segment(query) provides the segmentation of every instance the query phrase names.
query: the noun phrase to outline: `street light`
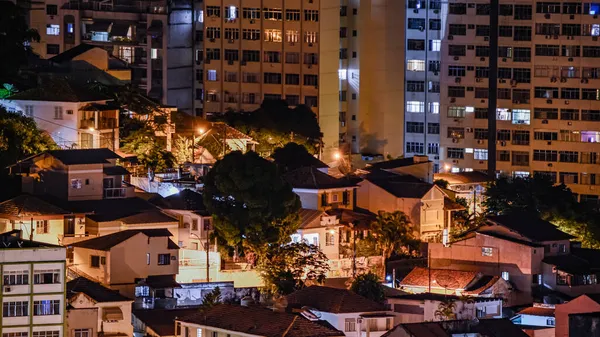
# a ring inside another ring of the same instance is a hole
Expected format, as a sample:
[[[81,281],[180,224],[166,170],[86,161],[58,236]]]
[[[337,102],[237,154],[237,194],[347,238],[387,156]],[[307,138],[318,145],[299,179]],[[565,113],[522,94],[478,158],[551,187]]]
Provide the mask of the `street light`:
[[[339,152],[335,152],[334,154],[334,158],[335,160],[339,160],[341,158],[341,154]]]

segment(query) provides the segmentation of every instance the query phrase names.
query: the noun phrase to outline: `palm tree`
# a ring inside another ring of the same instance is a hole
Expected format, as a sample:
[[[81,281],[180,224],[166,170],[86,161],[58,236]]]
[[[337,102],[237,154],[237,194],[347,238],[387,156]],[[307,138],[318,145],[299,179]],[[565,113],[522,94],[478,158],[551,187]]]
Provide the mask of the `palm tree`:
[[[434,314],[437,319],[441,321],[446,320],[451,320],[456,318],[455,310],[456,308],[456,303],[453,299],[449,299],[447,300],[441,301],[438,306],[438,310],[436,310]]]
[[[413,226],[408,216],[402,211],[389,212],[379,211],[375,221],[371,225],[371,232],[377,244],[381,250],[384,261],[390,257],[394,252],[398,253],[404,248],[410,252],[410,246],[414,244],[416,241],[413,234]]]

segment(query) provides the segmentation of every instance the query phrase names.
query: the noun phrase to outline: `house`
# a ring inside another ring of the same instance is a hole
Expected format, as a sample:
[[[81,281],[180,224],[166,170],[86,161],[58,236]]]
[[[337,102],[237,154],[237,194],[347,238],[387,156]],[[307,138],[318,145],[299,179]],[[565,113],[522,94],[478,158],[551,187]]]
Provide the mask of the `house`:
[[[175,320],[196,314],[200,310],[197,308],[186,308],[182,309],[165,309],[143,310],[134,310],[132,314],[133,337],[143,337],[147,336],[160,337],[174,337],[178,336],[176,329]]]
[[[4,232],[14,230],[18,230],[22,231],[23,235],[33,241],[41,242],[58,245],[65,245],[73,241],[72,239],[86,236],[85,225],[85,214],[63,209],[36,196],[27,194],[23,194],[0,203],[0,232]]]
[[[282,336],[289,337],[343,337],[344,333],[321,321],[317,317],[278,311],[251,305],[237,305],[219,304],[203,312],[199,312],[193,315],[176,319],[178,337],[218,336],[222,334],[234,337],[278,337]]]
[[[55,76],[43,81],[39,86],[13,94],[6,99],[0,100],[0,104],[10,111],[18,111],[29,117],[33,118],[39,128],[49,133],[56,143],[62,148],[69,149],[107,148],[116,151],[119,147],[119,107],[113,104],[111,98],[106,95],[71,82],[64,78],[60,78]]]
[[[295,170],[289,171],[282,176],[292,187],[294,192],[300,197],[302,207],[308,209],[326,211],[332,209],[342,208],[350,210],[354,208],[354,190],[357,188],[356,181],[348,178],[336,178],[325,173],[314,167],[302,167]]]
[[[66,311],[67,331],[62,335],[66,337],[79,337],[83,336],[96,337],[98,336],[98,307],[76,308],[70,305],[67,305]]]
[[[109,149],[103,148],[101,149],[57,150],[49,150],[25,159],[11,166],[11,174],[17,174],[22,176],[23,191],[37,195],[49,194],[63,200],[73,201],[78,200],[96,200],[135,197],[133,188],[122,183],[129,177],[129,172],[115,163],[121,157]]]
[[[594,313],[589,313],[573,314],[569,315],[569,337],[584,336],[596,337],[600,336],[600,312],[592,312]]]
[[[447,188],[455,194],[454,196],[466,199],[471,213],[475,210],[479,213],[483,213],[482,203],[484,200],[484,194],[488,183],[492,181],[487,174],[480,172],[474,171],[472,172],[442,173],[437,173],[433,176],[435,180],[444,180],[448,182],[448,186]]]
[[[510,318],[513,323],[519,326],[532,337],[555,337],[555,310],[554,305],[549,305],[534,303],[534,305],[521,310],[514,317]]]
[[[31,334],[38,336],[63,336],[65,321],[65,270],[66,248],[22,239],[20,231],[11,231],[0,234],[0,271],[2,275],[1,301],[2,305],[2,316],[0,320],[0,328],[3,335],[8,336],[27,336]]]
[[[579,336],[576,334],[570,336],[570,325],[571,321],[570,317],[574,315],[587,314],[600,312],[600,294],[584,294],[564,304],[557,304],[555,307],[555,336],[560,337]]]
[[[174,306],[173,288],[180,286],[174,281],[178,271],[178,253],[179,247],[169,238],[173,235],[166,229],[136,229],[134,230],[126,230],[79,242],[72,244],[73,250],[73,265],[69,268],[74,274],[86,277],[119,292],[126,297],[135,298],[136,306],[145,308]]]
[[[465,320],[471,320],[483,318],[502,318],[502,298],[492,298],[446,295],[435,293],[420,293],[418,294],[408,294],[386,295],[386,304],[395,312],[399,314],[400,323],[412,323],[430,321],[436,321],[452,319]],[[451,313],[445,312],[443,308],[451,308]]]
[[[70,316],[68,322],[69,329],[78,329],[80,332],[85,330],[92,335],[95,333],[104,336],[119,335],[132,336],[133,331],[131,321],[132,304],[133,300],[121,295],[117,291],[109,289],[96,282],[90,280],[84,277],[78,277],[67,283],[67,299],[69,304],[73,309],[69,310],[70,314],[74,314],[76,316]],[[95,317],[94,326],[87,326],[85,321],[80,320],[83,315]],[[82,336],[76,334],[77,337]]]
[[[491,298],[497,298],[510,299],[512,286],[505,280],[498,276],[485,275],[476,271],[466,271],[443,269],[432,269],[419,267],[415,267],[400,283],[400,290],[411,293],[433,293],[449,295]],[[492,313],[493,315],[502,311],[496,311]]]
[[[127,66],[127,62],[132,60],[120,59],[110,54],[106,49],[88,44],[82,43],[76,46],[48,59],[48,61],[56,67],[56,72],[60,71],[64,73],[66,72],[71,75],[75,73],[81,77],[98,79],[102,83],[109,85],[123,85],[131,81],[131,68]]]
[[[490,337],[528,337],[528,335],[517,326],[507,319],[479,319],[477,320],[455,320],[431,322],[409,323],[399,324],[383,336],[386,337],[447,337],[470,336],[477,337],[481,336]]]
[[[330,259],[340,259],[340,254],[339,239],[340,235],[339,231],[341,226],[335,216],[331,216],[321,210],[306,209],[302,208],[299,213],[301,221],[299,228],[295,234],[292,234],[292,242],[296,243],[303,241],[319,247],[322,252]]]
[[[548,287],[572,297],[589,293],[596,293],[600,292],[600,281],[597,277],[600,272],[600,250],[579,248],[572,244],[568,253],[546,256],[543,260],[543,266],[544,284]],[[560,251],[564,249],[559,247]]]
[[[522,213],[516,213],[489,217],[486,223],[471,231],[447,246],[434,243],[429,244],[430,267],[436,269],[449,269],[454,270],[477,271],[487,275],[500,276],[505,280],[509,281],[518,296],[513,296],[510,304],[522,304],[531,303],[533,299],[533,290],[539,288],[546,288],[557,291],[552,285],[557,276],[551,272],[551,268],[545,268],[543,260],[551,256],[568,255],[571,249],[570,240],[574,237],[561,231],[554,225],[538,218],[534,215]]]
[[[369,171],[376,171],[381,170],[397,174],[398,175],[406,175],[414,177],[421,181],[429,183],[433,183],[433,166],[434,166],[433,162],[428,159],[428,156],[418,156],[388,160],[370,164],[367,165],[365,169]]]
[[[392,328],[398,319],[398,315],[388,310],[386,306],[361,296],[349,290],[319,286],[309,286],[309,287],[299,290],[287,296],[288,307],[295,308],[301,308],[308,307],[311,314],[327,322],[336,329],[343,331],[345,336],[351,337],[360,336],[364,336],[379,337]]]
[[[403,175],[382,170],[373,170],[365,176],[363,181],[358,183],[356,206],[374,213],[381,211],[390,212],[401,211],[410,217],[411,221],[415,227],[416,235],[423,241],[437,240],[441,241],[442,237],[449,232],[451,224],[451,212],[460,209],[448,197],[440,187],[423,181],[411,175]]]

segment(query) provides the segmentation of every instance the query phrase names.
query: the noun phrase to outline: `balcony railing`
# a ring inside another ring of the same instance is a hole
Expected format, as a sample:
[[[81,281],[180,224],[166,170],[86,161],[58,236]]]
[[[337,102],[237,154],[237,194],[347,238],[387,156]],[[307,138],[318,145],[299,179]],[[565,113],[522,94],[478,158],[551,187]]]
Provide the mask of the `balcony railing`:
[[[126,198],[127,196],[127,187],[123,187],[119,188],[104,188],[104,197],[105,199],[109,199]]]

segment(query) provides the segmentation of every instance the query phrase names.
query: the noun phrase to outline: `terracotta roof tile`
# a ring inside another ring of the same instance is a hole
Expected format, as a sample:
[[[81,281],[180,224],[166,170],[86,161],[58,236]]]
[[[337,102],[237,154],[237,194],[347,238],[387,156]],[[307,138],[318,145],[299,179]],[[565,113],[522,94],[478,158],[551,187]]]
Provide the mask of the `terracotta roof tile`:
[[[555,309],[553,308],[533,307],[529,307],[518,312],[518,314],[526,315],[539,316],[554,317],[555,313]]]
[[[301,316],[289,313],[274,312],[266,308],[254,306],[247,307],[235,305],[221,304],[211,308],[205,313],[200,312],[190,316],[181,318],[179,321],[211,327],[248,334],[269,337],[323,337],[344,336],[343,332],[336,330],[329,325],[314,321],[307,320]]]
[[[311,286],[297,291],[291,294],[286,297],[289,305],[302,307],[307,306],[323,312],[338,313],[371,312],[386,311],[386,307],[378,303],[357,294],[349,290],[318,286]]]
[[[35,196],[26,194],[23,194],[0,203],[0,214],[17,217],[22,216],[41,216],[70,214],[70,212],[43,200]]]
[[[415,267],[399,284],[403,286],[413,286],[428,287],[430,278],[432,287],[440,287],[452,289],[464,289],[478,276],[478,272],[470,271],[445,270],[443,269],[431,269],[420,267]]]

